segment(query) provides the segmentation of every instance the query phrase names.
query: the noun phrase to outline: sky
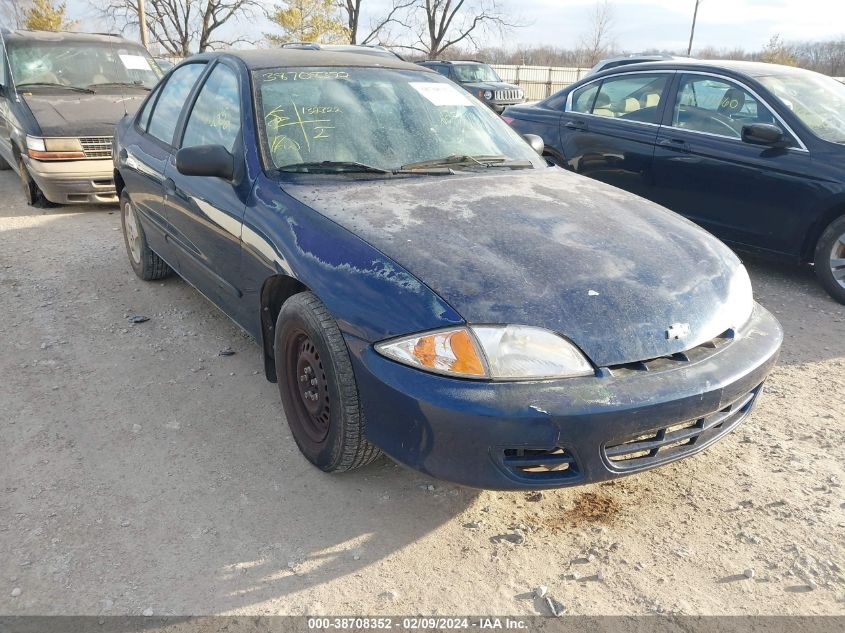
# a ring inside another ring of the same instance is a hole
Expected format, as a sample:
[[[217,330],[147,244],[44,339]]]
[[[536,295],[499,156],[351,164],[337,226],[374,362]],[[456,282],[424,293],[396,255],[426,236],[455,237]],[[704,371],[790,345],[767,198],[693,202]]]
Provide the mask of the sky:
[[[779,34],[784,41],[816,40],[845,36],[845,0],[701,0],[693,49],[708,46],[731,49],[737,47],[755,51],[762,48],[773,35]],[[612,37],[618,50],[630,52],[652,49],[686,51],[695,0],[611,0],[614,15]],[[526,26],[511,31],[505,38],[512,48],[516,43],[549,45],[565,48],[575,48],[589,27],[591,12],[596,0],[501,0],[508,12]],[[109,26],[98,17],[97,0],[68,0],[69,14],[80,21],[80,30],[106,30]],[[362,22],[366,23],[390,0],[364,0]],[[257,38],[272,27],[243,23],[230,28]],[[499,35],[493,34],[480,38],[480,44],[505,45]]]

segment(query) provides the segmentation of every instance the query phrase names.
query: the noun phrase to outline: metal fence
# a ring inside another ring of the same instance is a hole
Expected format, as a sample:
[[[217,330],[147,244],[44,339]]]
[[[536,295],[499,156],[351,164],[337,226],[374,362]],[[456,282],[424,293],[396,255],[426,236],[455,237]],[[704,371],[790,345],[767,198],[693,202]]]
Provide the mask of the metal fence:
[[[543,99],[584,77],[590,68],[564,67],[552,67],[513,65],[492,65],[503,81],[521,86],[528,101]]]

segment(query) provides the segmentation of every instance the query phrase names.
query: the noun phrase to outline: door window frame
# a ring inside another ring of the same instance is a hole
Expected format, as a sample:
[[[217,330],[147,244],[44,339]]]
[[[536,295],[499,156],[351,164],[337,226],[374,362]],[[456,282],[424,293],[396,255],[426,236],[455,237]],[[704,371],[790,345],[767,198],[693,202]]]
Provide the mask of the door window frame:
[[[198,79],[197,84],[189,95],[178,122],[174,137],[176,141],[173,149],[181,149],[188,122],[193,112],[196,102],[214,70],[221,65],[227,68],[234,74],[238,92],[238,101],[240,125],[231,154],[237,155],[238,141],[243,134],[244,120],[244,101],[241,86],[241,76],[238,68],[226,60],[219,59],[214,61]]]
[[[683,75],[695,75],[707,77],[731,84],[744,90],[757,100],[758,104],[763,106],[770,112],[781,127],[798,145],[782,149],[809,153],[808,149],[800,137],[786,122],[767,100],[763,98],[754,90],[742,81],[736,78],[708,71],[678,70],[678,80],[674,84],[671,93],[671,108],[664,110],[664,119],[668,119],[663,126],[673,131],[702,135],[760,148],[765,148],[765,146],[748,144],[741,139],[724,135],[692,129],[676,127],[672,124]]]
[[[616,121],[622,123],[660,127],[665,116],[667,99],[672,93],[674,75],[680,71],[674,69],[658,69],[654,70],[624,71],[605,76],[583,83],[568,93],[563,112],[565,114],[571,114],[575,116],[585,116],[605,121]],[[576,112],[572,110],[573,93],[594,83],[600,83],[595,96],[600,93],[603,81],[639,74],[645,74],[649,75],[662,74],[671,75],[667,79],[657,112],[656,123],[596,115],[592,113]]]

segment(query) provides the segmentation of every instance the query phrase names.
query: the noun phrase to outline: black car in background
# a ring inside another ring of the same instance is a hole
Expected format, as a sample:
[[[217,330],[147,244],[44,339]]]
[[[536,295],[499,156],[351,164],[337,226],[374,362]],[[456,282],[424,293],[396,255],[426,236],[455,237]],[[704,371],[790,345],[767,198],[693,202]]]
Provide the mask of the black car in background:
[[[832,78],[806,70],[762,63],[684,60],[637,64],[608,70],[582,80],[535,105],[509,108],[502,116],[519,132],[542,136],[547,156],[561,166],[648,198],[691,219],[736,248],[814,265],[819,280],[835,299],[845,304],[845,85]]]
[[[508,106],[520,104],[525,101],[523,90],[515,85],[503,82],[494,69],[487,64],[481,62],[468,60],[463,61],[427,60],[417,64],[430,68],[454,81],[492,108],[495,112],[500,113]]]
[[[125,114],[134,112],[162,74],[159,68],[146,50],[139,45],[117,36],[96,34],[1,30],[0,36],[0,169],[13,169],[18,172],[28,203],[37,207],[52,203],[117,203],[117,198],[112,176],[112,138],[115,125]]]

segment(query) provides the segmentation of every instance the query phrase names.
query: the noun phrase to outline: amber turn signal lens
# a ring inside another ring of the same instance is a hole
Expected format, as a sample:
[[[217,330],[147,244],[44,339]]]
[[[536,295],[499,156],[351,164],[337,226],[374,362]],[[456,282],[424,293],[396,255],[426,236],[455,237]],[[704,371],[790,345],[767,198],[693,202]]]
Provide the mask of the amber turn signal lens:
[[[426,368],[438,370],[445,370],[455,373],[478,376],[485,376],[484,367],[469,334],[464,330],[436,333],[420,337],[414,346],[413,353],[419,364]]]

